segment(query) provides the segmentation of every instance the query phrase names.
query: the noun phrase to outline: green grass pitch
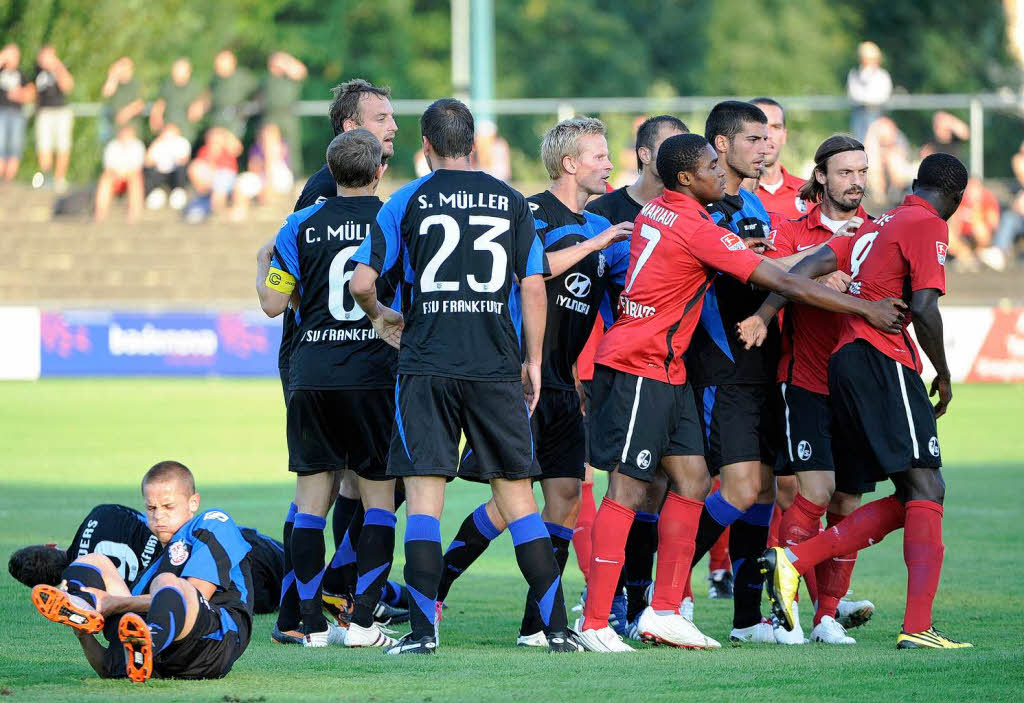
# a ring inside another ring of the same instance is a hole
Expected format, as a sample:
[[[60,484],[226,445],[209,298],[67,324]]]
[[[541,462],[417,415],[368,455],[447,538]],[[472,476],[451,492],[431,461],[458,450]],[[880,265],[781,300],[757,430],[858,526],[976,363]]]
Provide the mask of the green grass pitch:
[[[183,701],[530,701],[831,700],[1006,700],[1019,697],[1024,685],[1021,615],[1024,610],[1024,543],[1021,502],[1024,491],[1024,386],[960,386],[939,431],[946,461],[945,568],[935,611],[937,626],[978,646],[961,652],[895,651],[906,585],[899,532],[861,555],[853,580],[856,596],[873,599],[879,611],[871,623],[851,632],[859,641],[853,648],[752,646],[703,653],[660,648],[619,656],[588,654],[557,656],[513,647],[525,590],[506,535],[452,589],[437,656],[391,659],[377,651],[311,650],[270,645],[271,615],[257,618],[251,645],[226,679],[205,682],[153,681],[143,686],[95,678],[71,633],[41,618],[29,604],[28,591],[4,572],[0,579],[0,698],[12,701],[178,700]],[[0,547],[5,559],[17,546],[51,540],[65,545],[88,508],[102,501],[139,505],[138,480],[147,467],[159,459],[178,458],[196,472],[204,506],[226,508],[238,521],[277,536],[292,488],[286,468],[283,402],[275,380],[58,380],[0,385]],[[703,566],[695,570],[696,622],[704,632],[727,641],[732,604],[707,600]],[[442,534],[447,544],[467,512],[485,499],[485,489],[459,481],[450,486]],[[572,556],[565,580],[566,599],[574,603],[583,583]],[[393,574],[402,579],[401,548]]]

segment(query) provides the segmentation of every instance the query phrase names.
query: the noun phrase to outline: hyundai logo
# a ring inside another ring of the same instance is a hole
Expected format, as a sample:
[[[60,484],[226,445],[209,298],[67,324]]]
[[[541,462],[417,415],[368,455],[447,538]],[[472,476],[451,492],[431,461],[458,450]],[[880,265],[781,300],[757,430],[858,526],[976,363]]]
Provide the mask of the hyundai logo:
[[[585,298],[590,291],[591,287],[591,279],[583,273],[575,272],[566,277],[565,284],[565,288],[574,296],[578,298]]]

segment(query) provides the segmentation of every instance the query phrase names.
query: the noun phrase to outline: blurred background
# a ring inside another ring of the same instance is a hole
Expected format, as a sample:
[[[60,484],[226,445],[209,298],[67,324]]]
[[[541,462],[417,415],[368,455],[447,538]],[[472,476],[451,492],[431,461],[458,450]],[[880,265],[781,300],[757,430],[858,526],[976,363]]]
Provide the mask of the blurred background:
[[[604,0],[163,0],[5,0],[0,6],[0,331],[0,378],[103,374],[275,375],[281,322],[264,318],[253,292],[256,251],[276,230],[308,175],[320,167],[332,132],[326,116],[331,87],[357,76],[391,88],[399,131],[381,195],[387,194],[420,172],[418,116],[431,99],[452,94],[470,101],[478,120],[477,164],[529,194],[546,187],[538,150],[541,135],[559,118],[588,113],[607,122],[617,187],[635,179],[634,130],[645,115],[672,113],[700,132],[708,109],[724,97],[771,96],[785,107],[788,136],[780,161],[793,176],[808,177],[814,148],[834,131],[852,132],[866,143],[872,170],[865,205],[877,216],[902,198],[922,157],[937,150],[954,153],[968,165],[973,181],[951,228],[946,339],[956,380],[1024,381],[1024,280],[1018,260],[1024,235],[1024,0],[983,0],[966,4],[921,0],[608,1]]]

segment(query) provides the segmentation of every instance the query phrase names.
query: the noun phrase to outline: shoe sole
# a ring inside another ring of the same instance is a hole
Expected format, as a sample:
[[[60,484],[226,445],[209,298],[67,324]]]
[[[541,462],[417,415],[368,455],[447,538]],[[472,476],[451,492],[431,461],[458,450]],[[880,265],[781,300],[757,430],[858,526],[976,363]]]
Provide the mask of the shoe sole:
[[[32,603],[42,615],[53,622],[69,626],[83,633],[94,634],[101,632],[104,626],[104,617],[96,611],[79,608],[70,599],[67,593],[53,586],[42,584],[36,586],[32,589],[31,596]]]
[[[641,641],[655,645],[664,645],[677,648],[697,650],[712,649],[716,647],[705,645],[685,644],[681,644],[669,641],[648,632],[640,632]]]
[[[335,624],[341,627],[346,627],[350,621],[354,607],[353,603],[347,598],[343,596],[336,596],[324,594],[322,597],[322,610],[335,620]]]
[[[777,593],[775,579],[777,570],[774,556],[774,552],[769,552],[770,556],[763,556],[758,559],[761,573],[764,577],[765,590],[771,606],[772,611],[786,631],[793,631],[794,623],[788,610],[783,606]]]
[[[295,635],[289,634],[293,631],[279,631],[276,633],[272,632],[270,638],[270,639],[273,644],[286,645],[303,645],[303,638],[297,634]]]
[[[142,618],[132,612],[121,617],[118,627],[118,636],[125,650],[126,666],[126,674],[131,681],[138,683],[144,683],[152,676],[153,670],[152,639],[148,628]]]

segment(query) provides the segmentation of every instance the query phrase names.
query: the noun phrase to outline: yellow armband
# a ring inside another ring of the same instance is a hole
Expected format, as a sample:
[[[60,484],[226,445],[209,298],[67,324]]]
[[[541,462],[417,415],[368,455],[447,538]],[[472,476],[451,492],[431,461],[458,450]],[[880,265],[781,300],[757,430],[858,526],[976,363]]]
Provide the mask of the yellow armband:
[[[295,288],[296,280],[291,274],[286,271],[271,267],[266,278],[265,283],[267,287],[286,295],[291,295]]]

